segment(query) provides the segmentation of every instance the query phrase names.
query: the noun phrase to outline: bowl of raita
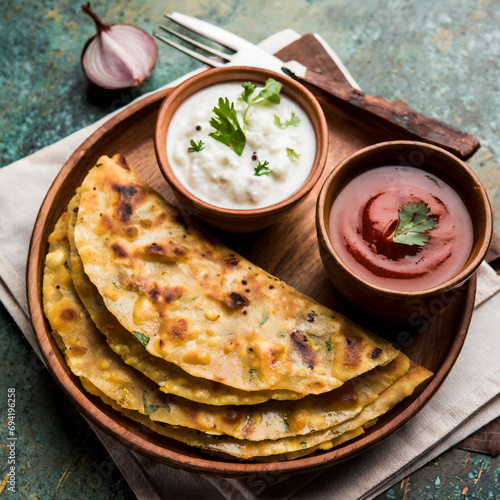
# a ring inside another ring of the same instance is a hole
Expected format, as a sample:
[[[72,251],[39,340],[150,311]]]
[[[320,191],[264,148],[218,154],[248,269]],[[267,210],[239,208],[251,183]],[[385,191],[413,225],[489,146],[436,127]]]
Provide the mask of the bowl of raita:
[[[325,117],[317,100],[306,88],[283,75],[262,69],[247,67],[225,67],[206,71],[190,78],[177,87],[163,102],[158,114],[155,135],[155,151],[161,171],[183,207],[200,220],[215,227],[236,232],[248,232],[261,229],[276,222],[304,199],[321,176],[327,155],[328,133]]]

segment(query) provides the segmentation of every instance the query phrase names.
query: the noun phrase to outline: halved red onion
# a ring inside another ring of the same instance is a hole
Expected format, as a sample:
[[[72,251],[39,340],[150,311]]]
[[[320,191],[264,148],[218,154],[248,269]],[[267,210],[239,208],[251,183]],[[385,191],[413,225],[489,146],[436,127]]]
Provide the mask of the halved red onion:
[[[153,38],[143,30],[135,26],[127,24],[112,25],[102,22],[90,8],[90,3],[81,7],[95,22],[98,33],[87,42],[82,53],[81,61],[82,67],[88,79],[96,85],[106,89],[121,89],[139,85],[149,78],[156,63],[158,52],[157,46]]]

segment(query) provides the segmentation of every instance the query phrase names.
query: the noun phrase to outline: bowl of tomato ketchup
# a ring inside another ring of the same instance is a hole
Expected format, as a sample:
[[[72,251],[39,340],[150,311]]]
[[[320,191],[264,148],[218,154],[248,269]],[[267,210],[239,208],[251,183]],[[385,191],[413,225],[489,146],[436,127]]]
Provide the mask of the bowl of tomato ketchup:
[[[447,293],[464,284],[475,272],[487,253],[492,235],[492,213],[486,191],[473,171],[462,161],[450,153],[436,146],[413,141],[390,141],[367,147],[346,158],[332,171],[323,184],[317,201],[316,224],[321,255],[326,272],[338,290],[349,300],[367,311],[385,319],[403,321],[423,315],[432,300],[440,300]]]

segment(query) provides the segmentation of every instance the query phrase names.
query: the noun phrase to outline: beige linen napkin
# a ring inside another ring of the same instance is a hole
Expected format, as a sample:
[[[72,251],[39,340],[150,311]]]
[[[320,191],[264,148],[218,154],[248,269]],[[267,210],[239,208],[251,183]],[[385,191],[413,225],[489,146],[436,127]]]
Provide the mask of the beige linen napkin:
[[[344,499],[371,498],[499,415],[500,411],[500,345],[498,328],[500,316],[500,279],[488,265],[484,264],[479,271],[476,307],[469,333],[462,352],[449,377],[428,405],[402,429],[358,457],[328,469],[279,480],[269,475],[256,475],[243,480],[231,480],[211,478],[176,470],[149,460],[127,449],[97,429],[94,429],[138,497],[146,500],[167,498],[190,499],[202,495],[206,499],[218,498],[239,499],[265,498]],[[109,116],[28,157],[0,169],[0,298],[38,354],[38,350],[29,318],[26,297],[26,261],[31,233],[36,216],[44,196],[55,176],[74,150],[96,129],[109,118]],[[300,37],[294,31],[286,30],[267,39],[262,45],[272,53]]]

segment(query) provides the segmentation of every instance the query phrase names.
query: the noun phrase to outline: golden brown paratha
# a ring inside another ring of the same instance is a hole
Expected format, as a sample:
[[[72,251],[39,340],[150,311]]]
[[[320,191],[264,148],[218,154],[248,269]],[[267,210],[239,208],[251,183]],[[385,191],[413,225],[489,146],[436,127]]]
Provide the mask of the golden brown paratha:
[[[158,384],[163,392],[180,396],[192,401],[215,405],[251,405],[264,402],[270,399],[283,400],[300,399],[303,395],[290,391],[283,390],[269,391],[256,391],[250,392],[241,390],[208,380],[193,377],[174,364],[152,355],[134,338],[130,334],[106,308],[103,301],[96,288],[84,273],[83,266],[74,241],[74,228],[76,223],[80,196],[78,191],[68,206],[68,238],[71,248],[70,265],[72,279],[76,290],[87,311],[98,328],[106,337],[109,345],[126,363],[135,368],[147,377]],[[120,289],[116,288],[116,294],[120,294]]]
[[[88,378],[94,385],[125,408],[134,409],[147,415],[151,405],[158,406],[161,415],[164,410],[163,394],[158,390],[156,385],[130,367],[124,364],[120,357],[112,352],[107,344],[103,335],[97,330],[74,289],[70,273],[69,260],[69,243],[67,238],[68,214],[64,213],[58,221],[53,232],[49,237],[49,251],[46,258],[43,280],[43,300],[44,312],[63,352],[69,367],[75,375]],[[137,379],[141,379],[138,385]]]
[[[256,441],[240,440],[225,436],[211,436],[193,431],[185,428],[174,428],[170,426],[156,424],[142,414],[128,410],[124,410],[111,399],[101,392],[83,381],[86,388],[89,392],[100,397],[107,404],[122,412],[126,416],[163,435],[220,456],[231,456],[243,459],[249,459],[261,461],[292,459],[311,453],[319,449],[324,450],[340,444],[361,434],[365,428],[373,424],[377,418],[384,414],[406,397],[412,394],[416,387],[432,375],[430,371],[412,362],[409,371],[386,390],[373,402],[365,407],[355,418],[326,430],[312,433],[305,436],[297,436],[276,440]]]
[[[331,427],[352,418],[409,369],[409,359],[402,353],[388,365],[379,367],[348,382],[334,391],[317,396],[311,395],[297,401],[273,401],[251,406],[213,406],[197,403],[175,396],[168,396],[160,392],[155,384],[128,365],[107,345],[105,338],[97,329],[82,304],[74,288],[69,270],[70,245],[67,237],[68,219],[66,213],[57,224],[51,237],[44,275],[44,301],[45,313],[52,327],[62,339],[68,364],[75,375],[86,378],[101,391],[123,408],[134,410],[149,416],[152,420],[175,426],[187,427],[211,434],[224,434],[240,439],[259,441],[306,434]]]
[[[286,443],[281,439],[279,443],[274,441],[252,442],[249,448],[244,441],[240,442],[244,450],[239,451],[239,441],[231,438],[203,435],[190,429],[173,427],[166,425],[161,425],[132,410],[126,410],[122,408],[109,398],[86,379],[81,377],[82,384],[89,393],[99,397],[107,404],[127,417],[141,425],[141,430],[152,430],[161,435],[201,449],[208,454],[225,459],[234,459],[234,458],[264,462],[288,460],[293,460],[320,450],[328,450],[360,435],[364,432],[363,426],[351,431],[347,431],[337,437],[316,445],[308,447],[307,441],[300,441],[300,449],[296,450],[297,443]],[[288,449],[291,451],[274,454],[268,453],[273,449]],[[251,452],[255,453],[270,454],[249,456]]]
[[[320,394],[339,387],[346,381],[394,359],[398,353],[389,343],[360,328],[341,315],[318,304],[254,265],[191,225],[186,226],[173,208],[129,171],[103,155],[85,178],[75,232],[75,241],[86,273],[103,298],[106,306],[125,328],[144,344],[151,354],[176,364],[191,375],[222,383],[246,391],[271,390],[288,390],[306,394]]]

